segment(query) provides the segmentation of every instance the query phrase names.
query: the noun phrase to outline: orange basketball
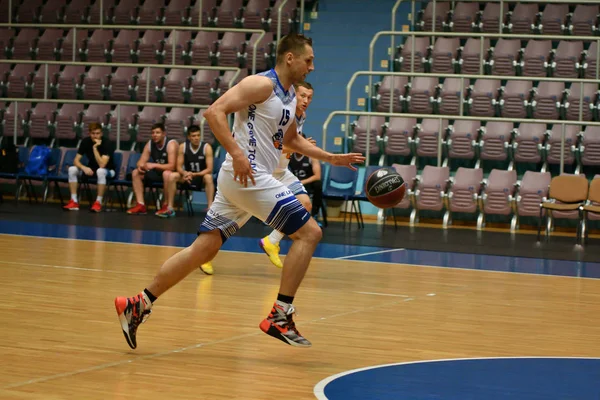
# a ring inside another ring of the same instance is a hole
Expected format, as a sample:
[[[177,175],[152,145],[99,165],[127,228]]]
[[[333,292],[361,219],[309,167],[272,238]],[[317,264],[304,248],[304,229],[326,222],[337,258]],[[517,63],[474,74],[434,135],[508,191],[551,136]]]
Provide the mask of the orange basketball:
[[[402,201],[406,191],[406,184],[400,175],[392,168],[381,168],[371,174],[367,180],[365,193],[370,202],[377,207],[385,209],[393,207]]]

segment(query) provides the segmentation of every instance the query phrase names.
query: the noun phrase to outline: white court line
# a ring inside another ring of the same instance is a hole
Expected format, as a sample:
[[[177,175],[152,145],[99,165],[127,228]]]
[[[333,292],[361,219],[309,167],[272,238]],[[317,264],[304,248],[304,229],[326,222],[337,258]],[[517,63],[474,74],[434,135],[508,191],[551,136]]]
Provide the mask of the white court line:
[[[556,357],[552,356],[520,356],[516,357],[484,357],[462,358],[449,359],[427,360],[414,361],[377,365],[345,371],[331,376],[320,381],[314,388],[314,394],[318,400],[329,400],[329,398],[325,396],[325,386],[336,379],[355,373],[374,369],[395,366],[400,366],[416,364],[432,363],[451,362],[460,361],[483,360],[508,359],[572,359],[595,360],[600,360],[600,358],[592,357],[574,357],[560,356]]]
[[[354,293],[369,295],[385,296],[394,297],[398,297],[409,298],[410,296],[399,294],[393,294],[374,292],[367,292],[355,291]]]
[[[393,249],[383,250],[371,252],[364,253],[346,256],[344,256],[333,258],[335,260],[347,259],[352,258],[365,256],[370,255],[386,253],[398,251],[403,251],[407,249],[401,248],[398,249]]]
[[[141,356],[134,357],[129,359],[107,363],[63,373],[36,378],[7,385],[0,388],[6,390],[24,386],[72,376],[88,372],[100,371],[108,368],[143,360],[152,359],[182,352],[187,350],[200,348],[256,336],[263,335],[262,331],[259,330],[256,332],[245,334],[204,343],[199,343],[172,350]],[[311,320],[300,322],[304,325],[313,324],[325,320],[359,313],[389,306],[401,304],[403,302],[399,301],[392,301],[377,305],[353,310]]]
[[[18,265],[48,268],[63,269],[83,271],[96,272],[113,273],[117,274],[134,275],[153,276],[154,274],[145,273],[113,270],[109,270],[94,268],[88,268],[69,266],[54,265],[46,264],[42,264],[22,262],[18,262],[4,261],[0,260],[0,264]]]

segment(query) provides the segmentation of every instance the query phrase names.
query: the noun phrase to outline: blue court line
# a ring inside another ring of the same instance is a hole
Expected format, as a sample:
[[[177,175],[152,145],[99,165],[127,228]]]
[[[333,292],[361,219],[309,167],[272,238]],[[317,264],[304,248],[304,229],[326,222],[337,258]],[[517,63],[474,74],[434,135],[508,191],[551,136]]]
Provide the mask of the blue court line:
[[[600,279],[600,263],[504,256],[387,248],[381,247],[320,243],[314,254],[315,257],[351,262],[355,261],[456,268],[461,269],[576,277]],[[182,247],[186,247],[196,239],[196,233],[154,231],[59,224],[38,223],[0,220],[0,234],[8,234],[41,237],[99,241],[122,243]],[[262,253],[257,238],[234,236],[223,245],[222,250]],[[291,242],[285,239],[281,244],[282,255],[287,253]]]

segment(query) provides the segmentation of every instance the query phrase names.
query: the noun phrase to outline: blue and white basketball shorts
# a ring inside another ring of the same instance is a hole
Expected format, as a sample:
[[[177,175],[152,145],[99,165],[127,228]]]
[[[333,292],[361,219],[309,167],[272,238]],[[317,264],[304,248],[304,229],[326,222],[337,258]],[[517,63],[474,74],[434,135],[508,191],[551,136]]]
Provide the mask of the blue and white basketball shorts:
[[[286,169],[280,174],[274,176],[279,181],[285,186],[292,191],[293,194],[296,195],[304,194],[308,195],[307,191],[303,185],[298,179],[290,170]]]
[[[256,186],[249,181],[248,187],[242,186],[239,181],[235,181],[232,172],[221,169],[218,177],[216,198],[208,212],[205,219],[199,229],[199,233],[219,229],[223,242],[233,235],[248,221],[250,217],[254,216],[273,228],[287,235],[291,235],[297,231],[310,219],[310,215],[289,188],[269,174],[259,173],[254,175]]]

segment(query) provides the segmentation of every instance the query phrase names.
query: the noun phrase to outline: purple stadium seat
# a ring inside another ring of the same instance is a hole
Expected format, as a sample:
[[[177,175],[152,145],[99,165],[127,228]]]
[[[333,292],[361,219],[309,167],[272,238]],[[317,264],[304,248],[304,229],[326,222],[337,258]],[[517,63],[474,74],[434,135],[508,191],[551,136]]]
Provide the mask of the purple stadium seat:
[[[537,15],[539,12],[538,4],[532,3],[517,3],[513,11],[509,13],[510,17],[510,21],[507,28],[510,33],[517,34],[527,34],[531,32]]]
[[[450,134],[446,139],[444,144],[449,148],[447,153],[450,159],[464,159],[471,160],[475,158],[475,147],[477,144],[480,134],[481,125],[480,121],[460,120],[456,120],[450,132]]]
[[[461,167],[457,170],[447,194],[448,202],[448,214],[450,217],[452,212],[473,213],[477,212],[477,200],[481,189],[483,177],[483,170],[478,168],[474,169]]]
[[[185,50],[187,52],[190,50],[192,42],[191,39],[191,31],[175,31],[169,35],[165,41],[164,48],[165,64],[184,64],[184,60],[183,56]],[[173,60],[173,46],[175,46],[175,60]],[[206,62],[210,62],[209,60]]]
[[[408,111],[411,113],[421,113],[428,114],[432,113],[433,107],[434,97],[436,94],[436,89],[438,85],[438,78],[420,77],[415,77],[409,84],[409,91],[406,97],[406,101],[408,104]]]
[[[37,44],[36,59],[39,60],[56,60],[56,49],[59,49],[60,41],[63,37],[63,31],[59,29],[46,29],[40,38]]]
[[[202,3],[202,26],[207,26],[209,22],[209,18],[216,10],[216,6],[217,0],[203,0]],[[190,12],[191,20],[191,26],[198,26],[199,24],[200,4],[201,2],[196,0],[196,1]]]
[[[190,91],[191,93],[191,104],[211,104],[213,95],[216,89],[217,84],[217,80],[219,77],[219,71],[213,70],[204,70],[200,69],[193,78]]]
[[[84,108],[82,104],[66,104],[61,107],[56,116],[56,128],[55,137],[58,139],[72,140],[76,138],[76,129],[81,123],[81,118]]]
[[[443,28],[443,22],[447,21],[450,8],[450,2],[436,2],[435,5],[435,19],[436,17],[435,30],[437,32],[441,32]],[[420,28],[421,31],[426,31],[428,32],[433,30],[433,20],[434,2],[428,2],[425,10],[421,12],[420,20],[417,24]]]
[[[83,95],[85,99],[92,100],[100,100],[104,99],[104,90],[108,84],[108,77],[111,73],[111,67],[93,67],[85,74],[85,78],[83,80]]]
[[[563,92],[565,90],[565,86],[563,82],[549,82],[540,82],[537,88],[535,88],[534,95],[531,105],[533,109],[533,116],[537,119],[557,119],[559,115],[559,110]]]
[[[548,131],[549,135],[544,147],[546,154],[546,162],[549,164],[560,164],[562,133],[562,126],[559,124],[555,124],[552,129]],[[575,160],[575,147],[577,143],[577,136],[581,130],[581,126],[571,125],[566,125],[565,128],[564,164],[567,166],[574,164]]]
[[[515,170],[507,171],[505,170],[493,169],[490,174],[480,196],[482,208],[480,208],[480,215],[500,215],[509,216],[513,211],[512,205],[516,189],[517,179],[517,174]]]
[[[571,20],[571,25],[569,28],[572,32],[573,35],[580,36],[592,36],[593,32],[592,27],[594,28],[597,17],[599,13],[599,8],[597,4],[589,5],[582,4],[578,4],[576,7]]]
[[[514,161],[518,163],[540,163],[542,160],[542,151],[545,139],[546,125],[537,123],[521,123],[519,127],[515,131],[515,137],[512,145],[514,156]]]
[[[168,103],[183,103],[189,92],[191,76],[190,77],[191,71],[184,69],[173,69],[165,76],[164,85],[165,91],[163,100]]]
[[[408,82],[408,77],[403,77],[385,76],[381,82],[377,92],[377,100],[378,102],[377,111],[387,112],[390,108],[390,103],[392,103],[393,109],[392,107],[393,112],[401,112],[401,108],[400,95],[405,93],[405,87]],[[392,96],[390,99],[390,92],[392,92]]]
[[[503,122],[489,121],[484,129],[483,134],[480,140],[479,145],[481,149],[480,154],[480,160],[487,160],[504,161],[508,159],[508,148],[512,137],[513,127],[513,123],[509,122]]]
[[[412,147],[415,142],[414,138],[417,122],[415,118],[391,117],[387,126],[384,139],[385,146],[384,149],[384,154],[387,156],[402,156],[407,157],[414,153]]]
[[[466,43],[461,52],[459,62],[460,66],[460,72],[463,74],[483,74],[483,70],[481,67],[483,64],[483,60],[485,60],[485,55],[482,60],[481,53],[481,39],[475,38],[469,38]],[[490,47],[490,40],[484,37],[483,50],[484,54]]]
[[[220,78],[218,88],[219,95],[223,95],[229,88],[229,84],[232,80],[234,76],[236,71],[226,71]],[[232,87],[243,79],[247,76],[247,69],[241,69],[235,80],[231,85]]]
[[[109,99],[114,100],[129,101],[131,98],[131,93],[137,84],[138,76],[137,68],[127,67],[119,67],[115,72],[110,79],[110,82],[108,86],[109,92]]]
[[[515,71],[516,63],[521,46],[521,41],[518,39],[506,39],[500,38],[496,44],[493,50],[492,60],[490,61],[491,65],[492,75],[510,76],[515,75]]]
[[[467,79],[457,78],[445,78],[440,94],[441,105],[440,103],[440,114],[451,115],[459,115],[461,92],[461,82],[462,80],[463,99],[467,98],[464,94],[469,87],[469,83]]]
[[[478,79],[473,86],[468,100],[470,107],[470,115],[477,116],[486,116],[491,117],[495,115],[495,110],[501,85],[501,80],[485,79]]]
[[[167,115],[165,122],[165,128],[169,135],[169,137],[177,140],[181,142],[185,141],[187,129],[190,125],[193,120],[194,110],[191,108],[173,108]]]
[[[413,37],[408,37],[403,45],[399,46],[399,56],[397,60],[400,67],[400,71],[405,72],[411,71],[411,64],[414,57],[414,59],[414,72],[424,72],[423,59],[427,56],[429,45],[429,38],[425,37],[417,37],[413,39]],[[413,41],[414,39],[414,56],[412,51]]]
[[[131,141],[130,128],[135,125],[138,112],[137,106],[121,106],[120,113],[120,141],[125,142]],[[110,111],[110,116],[108,122],[109,140],[116,141],[118,129],[117,109]]]
[[[454,73],[454,66],[460,44],[460,38],[438,38],[435,43],[431,55],[431,72],[436,73]]]
[[[581,133],[581,143],[579,147],[579,150],[581,154],[581,164],[584,166],[595,166],[600,165],[600,127],[594,126],[587,126],[585,130]]]
[[[62,72],[59,75],[56,87],[57,89],[57,97],[60,99],[73,99],[77,98],[77,89],[80,87],[83,80],[82,75],[86,74],[85,73],[85,66],[66,66]]]
[[[267,15],[267,10],[269,6],[269,0],[249,0],[245,8],[244,14],[243,27],[246,29],[263,29],[263,20],[265,20]]]
[[[157,102],[157,93],[161,85],[161,81],[164,75],[164,68],[145,68],[139,75],[137,82],[137,90],[135,93],[136,99],[139,101],[146,101],[146,93],[149,93],[148,101],[153,102]],[[148,71],[150,79],[148,81]],[[149,92],[146,91],[149,89]]]
[[[552,50],[552,42],[549,40],[537,40],[531,39],[525,48],[520,67],[521,67],[523,76],[530,76],[543,77],[547,76],[547,71],[550,54]]]
[[[383,135],[382,130],[385,123],[385,117],[370,117],[370,131],[368,125],[368,116],[360,116],[358,120],[352,123],[353,129],[352,141],[353,145],[352,151],[366,154],[367,150],[367,141],[369,144],[369,154],[374,155],[379,154],[379,146],[378,144]],[[370,132],[370,138],[367,140],[367,132]]]
[[[144,0],[143,4],[139,10],[139,25],[145,25],[164,24],[165,20],[165,0]]]
[[[439,119],[424,119],[417,127],[417,135],[415,140],[416,148],[416,155],[419,157],[438,158],[438,141],[441,135],[442,141],[445,141],[449,124],[449,120],[442,120],[442,131],[440,132]]]
[[[421,177],[415,191],[416,203],[416,210],[424,210],[441,211],[444,207],[444,200],[449,180],[449,167],[435,167],[427,165],[423,170]],[[418,214],[415,213],[416,220],[418,220]]]
[[[507,82],[500,100],[501,114],[503,118],[525,118],[527,114],[527,105],[532,95],[533,86],[531,80],[523,81],[511,80]]]
[[[416,181],[417,171],[416,165],[410,165],[392,164],[392,168],[394,168],[401,176],[405,183],[406,183],[407,189],[406,193],[401,202],[397,204],[394,208],[402,209],[406,209],[410,208],[413,200],[414,194],[414,190]]]
[[[29,122],[29,136],[33,138],[42,139],[48,139],[50,136],[50,132],[49,127],[54,125],[54,115],[56,111],[56,104],[46,103],[38,103],[31,111]]]
[[[13,42],[12,54],[11,59],[20,60],[27,60],[31,59],[31,50],[36,40],[39,36],[38,29],[30,28],[23,28],[14,39]]]
[[[135,43],[138,39],[139,35],[139,31],[135,30],[121,30],[116,37],[113,42],[111,53],[112,57],[112,62],[121,63],[132,63],[132,52],[135,48]]]
[[[214,51],[216,43],[218,43],[218,36],[217,32],[200,31],[194,39],[191,48],[191,64],[196,65],[211,65],[210,57]]]
[[[505,15],[508,10],[508,6],[505,2],[502,11],[500,8],[500,3],[487,3],[482,14],[480,23],[481,23],[480,29],[486,33],[500,33],[500,16]]]
[[[476,19],[477,14],[479,10],[479,4],[475,2],[458,2],[455,8],[452,13],[452,19],[450,23],[450,27],[452,31],[457,32],[468,33],[473,31],[473,25]]]
[[[33,83],[32,94],[33,98],[40,99],[44,99],[44,87],[45,73],[46,69],[45,66],[41,66],[37,71],[33,79]],[[57,75],[59,71],[59,65],[48,65],[48,99],[50,96],[50,88],[56,84],[57,79]]]
[[[17,64],[7,77],[7,91],[8,97],[25,97],[26,88],[32,84],[35,73],[35,64]],[[2,64],[9,68],[10,70],[10,64]]]
[[[583,41],[561,41],[555,51],[554,58],[552,64],[553,77],[570,78],[577,78],[578,74],[578,67],[583,51]]]
[[[81,58],[91,62],[106,62],[109,52],[110,47],[113,42],[113,35],[111,30],[94,30],[91,37],[87,40],[85,42],[79,51]],[[79,42],[80,39],[79,32],[77,32],[77,41]],[[129,58],[126,62],[131,62]],[[64,58],[62,59],[68,60],[68,58]]]
[[[153,30],[147,30],[137,44],[137,50],[135,53],[137,57],[137,62],[144,64],[151,64],[161,62],[162,64],[166,56],[169,61],[172,54],[166,54],[163,52],[164,44],[164,35],[163,31]],[[170,64],[170,61],[166,63]]]
[[[542,13],[541,21],[543,34],[550,35],[559,35],[563,33],[566,17],[569,12],[569,4],[546,4],[544,9]]]
[[[598,85],[589,83],[585,84],[576,83],[572,83],[571,87],[567,91],[567,96],[565,104],[566,112],[566,118],[569,120],[575,120],[592,121],[592,110],[590,106],[594,104],[598,89]],[[579,117],[580,103],[582,108],[582,118]],[[583,91],[583,103],[580,102],[580,98],[582,89]]]
[[[223,0],[217,10],[217,21],[216,25],[220,27],[234,28],[234,23],[239,17],[241,13],[243,4],[243,0]]]

